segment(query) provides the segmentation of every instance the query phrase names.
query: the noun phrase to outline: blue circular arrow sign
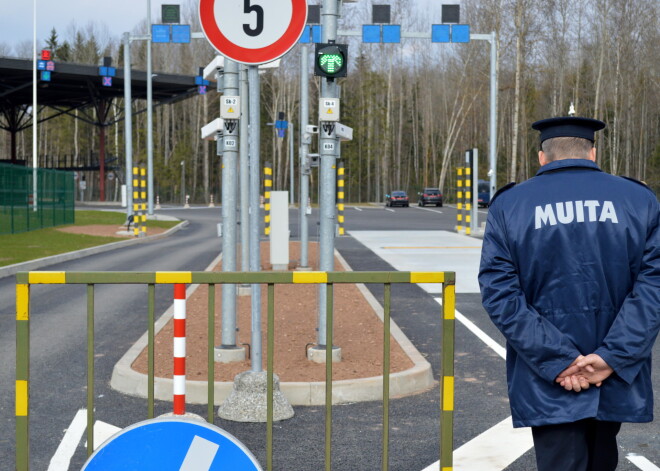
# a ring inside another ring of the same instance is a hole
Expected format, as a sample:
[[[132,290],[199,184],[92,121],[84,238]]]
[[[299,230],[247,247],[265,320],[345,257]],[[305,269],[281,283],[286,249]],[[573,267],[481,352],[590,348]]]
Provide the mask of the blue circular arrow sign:
[[[263,471],[253,455],[240,441],[227,432],[213,425],[203,422],[171,418],[147,420],[133,425],[115,434],[92,454],[83,467],[81,471],[219,471],[224,470]]]

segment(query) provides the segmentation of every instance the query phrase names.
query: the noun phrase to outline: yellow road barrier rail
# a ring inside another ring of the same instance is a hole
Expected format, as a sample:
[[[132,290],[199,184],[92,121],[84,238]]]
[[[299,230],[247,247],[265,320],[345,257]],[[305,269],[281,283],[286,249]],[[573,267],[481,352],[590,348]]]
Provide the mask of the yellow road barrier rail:
[[[87,286],[87,455],[91,455],[94,449],[94,293],[97,284],[143,284],[148,286],[148,361],[147,418],[154,418],[154,389],[155,285],[160,284],[208,284],[208,396],[207,421],[214,423],[214,354],[215,284],[266,284],[268,288],[267,351],[267,432],[266,443],[267,471],[273,471],[273,383],[275,284],[325,284],[327,292],[327,324],[325,345],[333,345],[333,289],[335,283],[372,283],[384,285],[384,307],[382,470],[389,470],[389,435],[390,331],[391,285],[402,283],[442,283],[442,347],[440,401],[440,470],[447,471],[453,470],[454,348],[455,272],[208,272],[23,272],[16,275],[16,373],[15,394],[16,416],[16,471],[29,471],[30,363],[30,286],[44,284],[81,284]],[[332,471],[332,348],[326,348],[325,407],[325,471]]]

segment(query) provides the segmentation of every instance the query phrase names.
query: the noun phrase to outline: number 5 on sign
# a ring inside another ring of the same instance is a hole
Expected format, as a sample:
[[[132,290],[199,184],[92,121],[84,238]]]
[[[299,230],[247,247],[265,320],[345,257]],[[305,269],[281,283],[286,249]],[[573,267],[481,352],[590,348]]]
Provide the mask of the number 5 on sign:
[[[303,32],[307,16],[307,0],[200,0],[199,6],[200,22],[205,35],[213,47],[228,58],[241,63],[255,65],[270,62],[282,56],[294,46]]]

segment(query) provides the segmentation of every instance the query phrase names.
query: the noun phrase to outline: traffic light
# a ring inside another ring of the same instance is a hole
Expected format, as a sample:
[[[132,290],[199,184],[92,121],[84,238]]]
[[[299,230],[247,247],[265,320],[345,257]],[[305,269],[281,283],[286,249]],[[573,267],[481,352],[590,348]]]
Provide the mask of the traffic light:
[[[329,79],[333,79],[337,77],[347,77],[347,45],[343,44],[325,43],[317,43],[315,51],[315,75],[325,77]]]

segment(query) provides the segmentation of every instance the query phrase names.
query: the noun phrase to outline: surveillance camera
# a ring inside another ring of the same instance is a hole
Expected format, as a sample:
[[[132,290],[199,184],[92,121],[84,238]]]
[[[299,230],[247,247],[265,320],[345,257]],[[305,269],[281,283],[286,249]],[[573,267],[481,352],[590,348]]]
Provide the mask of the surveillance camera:
[[[314,125],[307,125],[306,128],[306,132],[312,134],[318,134],[318,126]]]

